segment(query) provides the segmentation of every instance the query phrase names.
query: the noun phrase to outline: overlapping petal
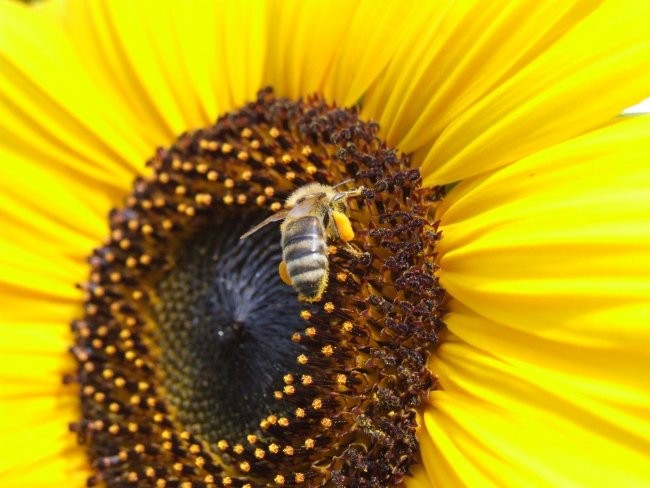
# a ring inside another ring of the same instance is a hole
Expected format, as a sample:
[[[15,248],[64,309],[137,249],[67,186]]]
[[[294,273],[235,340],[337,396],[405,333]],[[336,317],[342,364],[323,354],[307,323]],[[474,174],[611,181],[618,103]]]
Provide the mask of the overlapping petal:
[[[624,478],[638,484],[650,481],[643,460],[650,447],[649,396],[646,379],[650,373],[650,355],[647,348],[650,293],[650,142],[650,117],[627,118],[594,132],[547,149],[492,174],[469,179],[456,186],[440,208],[444,238],[441,243],[441,281],[453,299],[446,321],[449,331],[430,366],[441,375],[443,391],[434,393],[425,420],[436,458],[444,451],[451,472],[470,473],[466,465],[476,466],[474,482],[483,478],[487,484],[496,463],[510,485],[521,479],[541,485],[602,484]],[[453,456],[446,443],[457,447]]]
[[[399,145],[404,152],[415,152],[415,161],[421,164],[428,184],[450,183],[501,166],[550,145],[598,126],[649,94],[650,78],[650,26],[647,22],[650,7],[632,0],[628,3],[583,1],[569,2],[494,2],[477,7],[473,2],[429,2],[429,15],[423,15],[421,27],[407,36],[386,71],[366,98],[364,113],[369,117],[378,119],[390,143]]]

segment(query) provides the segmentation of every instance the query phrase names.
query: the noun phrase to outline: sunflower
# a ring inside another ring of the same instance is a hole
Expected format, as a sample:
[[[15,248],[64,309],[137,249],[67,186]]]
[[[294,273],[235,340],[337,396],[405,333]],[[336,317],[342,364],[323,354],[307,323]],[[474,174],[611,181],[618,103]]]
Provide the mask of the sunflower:
[[[386,2],[378,9],[375,2],[47,2],[31,6],[7,1],[0,3],[2,288],[0,415],[4,437],[0,472],[3,486],[82,486],[89,484],[168,486],[338,485],[343,486],[550,486],[647,485],[650,442],[648,323],[650,316],[650,118],[618,115],[650,94],[650,7],[643,2]],[[332,239],[326,253],[329,275],[320,300],[303,301],[276,277],[281,250],[279,229],[269,224],[242,241],[238,236],[281,209],[292,190],[312,182],[352,191],[344,206],[354,238]]]

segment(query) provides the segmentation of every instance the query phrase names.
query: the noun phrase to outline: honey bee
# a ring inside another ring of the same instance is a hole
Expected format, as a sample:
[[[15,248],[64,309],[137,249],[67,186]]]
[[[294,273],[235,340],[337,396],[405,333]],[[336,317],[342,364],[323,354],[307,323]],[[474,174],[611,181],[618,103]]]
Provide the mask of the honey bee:
[[[359,253],[349,242],[354,238],[354,232],[347,214],[347,199],[361,195],[363,187],[345,191],[336,191],[336,187],[351,180],[347,180],[335,186],[331,186],[318,183],[311,183],[298,188],[287,198],[284,209],[272,215],[242,235],[239,239],[244,239],[269,223],[282,220],[281,233],[282,260],[279,267],[279,274],[284,282],[294,287],[302,299],[309,302],[319,301],[326,288],[329,272],[329,263],[327,255],[327,238],[339,239],[344,242],[350,252],[355,255]]]

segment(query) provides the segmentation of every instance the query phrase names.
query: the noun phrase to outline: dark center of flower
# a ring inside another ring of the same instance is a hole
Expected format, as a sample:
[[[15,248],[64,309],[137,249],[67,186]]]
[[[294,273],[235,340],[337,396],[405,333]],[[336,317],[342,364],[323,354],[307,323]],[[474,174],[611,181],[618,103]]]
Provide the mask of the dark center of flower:
[[[246,240],[238,239],[242,234],[266,216],[258,212],[245,219],[229,219],[215,224],[200,232],[182,248],[175,266],[158,286],[158,302],[154,308],[154,317],[158,327],[158,343],[161,350],[161,365],[165,378],[164,385],[169,394],[170,403],[177,408],[179,420],[191,430],[201,434],[210,442],[215,443],[222,439],[237,441],[258,428],[259,421],[279,406],[273,396],[274,387],[282,382],[283,375],[293,367],[301,348],[291,340],[291,334],[301,328],[300,307],[293,290],[277,279],[278,265],[281,259],[280,234],[277,227],[266,227]]]
[[[71,426],[88,449],[96,473],[88,484],[103,482],[110,486],[333,486],[385,487],[400,483],[418,457],[416,410],[436,383],[426,361],[437,340],[444,294],[436,279],[435,245],[439,237],[433,215],[442,190],[421,187],[419,171],[410,168],[408,158],[385,146],[376,136],[377,125],[360,121],[355,110],[332,107],[317,97],[297,102],[275,98],[270,90],[263,90],[256,101],[220,118],[215,125],[180,136],[170,148],[159,149],[148,163],[152,174],[137,179],[124,207],[110,212],[111,237],[88,258],[91,268],[83,317],[72,324],[76,342],[70,349],[78,363],[77,375],[83,419]],[[295,201],[301,211],[287,215],[283,203],[294,191],[314,182],[324,185],[319,210]],[[238,239],[247,228],[274,213],[298,221],[290,235],[274,221],[244,240]],[[350,222],[349,244],[331,229],[335,208]],[[283,255],[292,274],[294,287],[283,284],[276,271]],[[323,196],[347,191],[351,197],[339,206]]]

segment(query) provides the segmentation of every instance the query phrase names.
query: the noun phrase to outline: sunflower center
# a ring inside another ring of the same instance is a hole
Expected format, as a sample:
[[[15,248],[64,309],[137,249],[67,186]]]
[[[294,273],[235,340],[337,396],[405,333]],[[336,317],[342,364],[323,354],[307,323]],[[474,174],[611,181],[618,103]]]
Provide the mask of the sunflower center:
[[[103,482],[110,486],[341,486],[395,486],[401,482],[418,456],[416,409],[435,385],[435,376],[427,369],[427,359],[437,339],[444,293],[436,279],[435,244],[440,237],[432,218],[442,190],[421,187],[419,170],[410,168],[408,159],[377,138],[378,125],[359,120],[356,110],[338,108],[315,96],[301,102],[275,98],[271,90],[262,90],[255,101],[220,118],[215,125],[181,135],[171,147],[158,149],[148,163],[152,174],[137,178],[123,208],[110,212],[110,238],[89,257],[91,268],[83,317],[71,324],[76,339],[71,351],[78,363],[82,420],[71,427],[87,446],[96,474],[88,484]],[[282,283],[277,269],[282,259],[292,286]],[[239,237],[254,224],[267,223],[243,241]]]
[[[218,224],[219,232],[215,233],[212,227],[201,231],[182,247],[175,268],[158,284],[158,303],[154,306],[165,382],[171,404],[177,408],[179,420],[191,430],[202,435],[212,444],[224,439],[235,441],[256,430],[261,419],[279,407],[273,396],[274,387],[282,382],[282,376],[293,367],[301,348],[290,339],[292,334],[301,328],[300,306],[292,289],[276,278],[281,255],[279,229],[268,226],[244,241],[238,237],[265,216],[258,212],[245,219],[228,219]]]

